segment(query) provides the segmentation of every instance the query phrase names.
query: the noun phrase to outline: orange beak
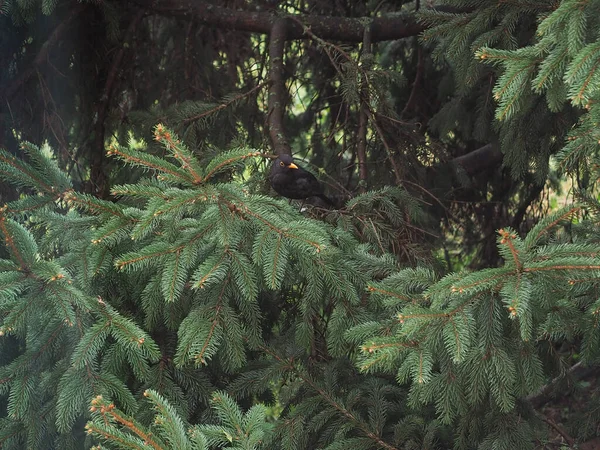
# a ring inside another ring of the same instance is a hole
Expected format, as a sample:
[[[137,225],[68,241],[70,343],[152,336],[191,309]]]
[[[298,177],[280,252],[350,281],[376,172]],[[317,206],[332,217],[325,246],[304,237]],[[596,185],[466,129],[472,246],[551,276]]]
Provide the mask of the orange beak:
[[[298,166],[293,163],[290,163],[288,166],[289,168],[294,169],[298,169]]]

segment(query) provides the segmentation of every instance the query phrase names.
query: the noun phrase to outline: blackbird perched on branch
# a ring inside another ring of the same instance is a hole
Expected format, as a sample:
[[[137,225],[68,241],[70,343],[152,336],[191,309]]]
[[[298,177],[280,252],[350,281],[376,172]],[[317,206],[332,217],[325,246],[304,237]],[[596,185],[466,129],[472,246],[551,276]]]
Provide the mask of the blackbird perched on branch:
[[[327,204],[331,206],[335,206],[334,202],[323,193],[324,189],[320,182],[310,173],[294,163],[292,156],[285,154],[281,154],[272,164],[269,177],[271,185],[275,191],[284,197],[292,199],[306,199],[312,197],[317,197],[323,200]]]

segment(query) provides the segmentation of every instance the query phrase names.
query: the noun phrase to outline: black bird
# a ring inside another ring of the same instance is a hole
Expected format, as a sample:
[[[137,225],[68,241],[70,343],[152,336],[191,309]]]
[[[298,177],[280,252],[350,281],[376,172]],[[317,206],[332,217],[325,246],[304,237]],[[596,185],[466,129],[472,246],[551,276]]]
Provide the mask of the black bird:
[[[275,191],[284,197],[292,199],[306,199],[312,197],[318,197],[331,206],[335,206],[332,200],[323,193],[324,189],[320,182],[311,173],[296,165],[290,155],[282,154],[272,164],[269,177],[271,185]]]

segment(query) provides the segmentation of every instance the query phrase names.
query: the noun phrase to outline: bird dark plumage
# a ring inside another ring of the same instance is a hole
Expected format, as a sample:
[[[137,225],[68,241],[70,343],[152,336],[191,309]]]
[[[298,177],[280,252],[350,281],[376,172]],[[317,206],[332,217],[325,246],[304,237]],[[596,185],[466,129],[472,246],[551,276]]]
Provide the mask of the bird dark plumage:
[[[271,185],[275,191],[284,197],[292,199],[304,199],[312,197],[318,197],[329,205],[334,206],[334,203],[323,193],[324,189],[320,182],[309,172],[293,163],[293,159],[290,155],[284,154],[278,157],[272,164],[269,177]]]

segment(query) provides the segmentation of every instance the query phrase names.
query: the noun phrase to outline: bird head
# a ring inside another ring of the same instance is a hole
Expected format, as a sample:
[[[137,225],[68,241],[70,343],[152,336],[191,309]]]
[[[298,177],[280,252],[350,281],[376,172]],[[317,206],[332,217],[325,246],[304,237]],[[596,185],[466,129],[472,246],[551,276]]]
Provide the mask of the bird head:
[[[294,164],[293,159],[291,155],[283,154],[276,159],[275,164],[282,168],[283,169],[298,169],[298,165]]]

